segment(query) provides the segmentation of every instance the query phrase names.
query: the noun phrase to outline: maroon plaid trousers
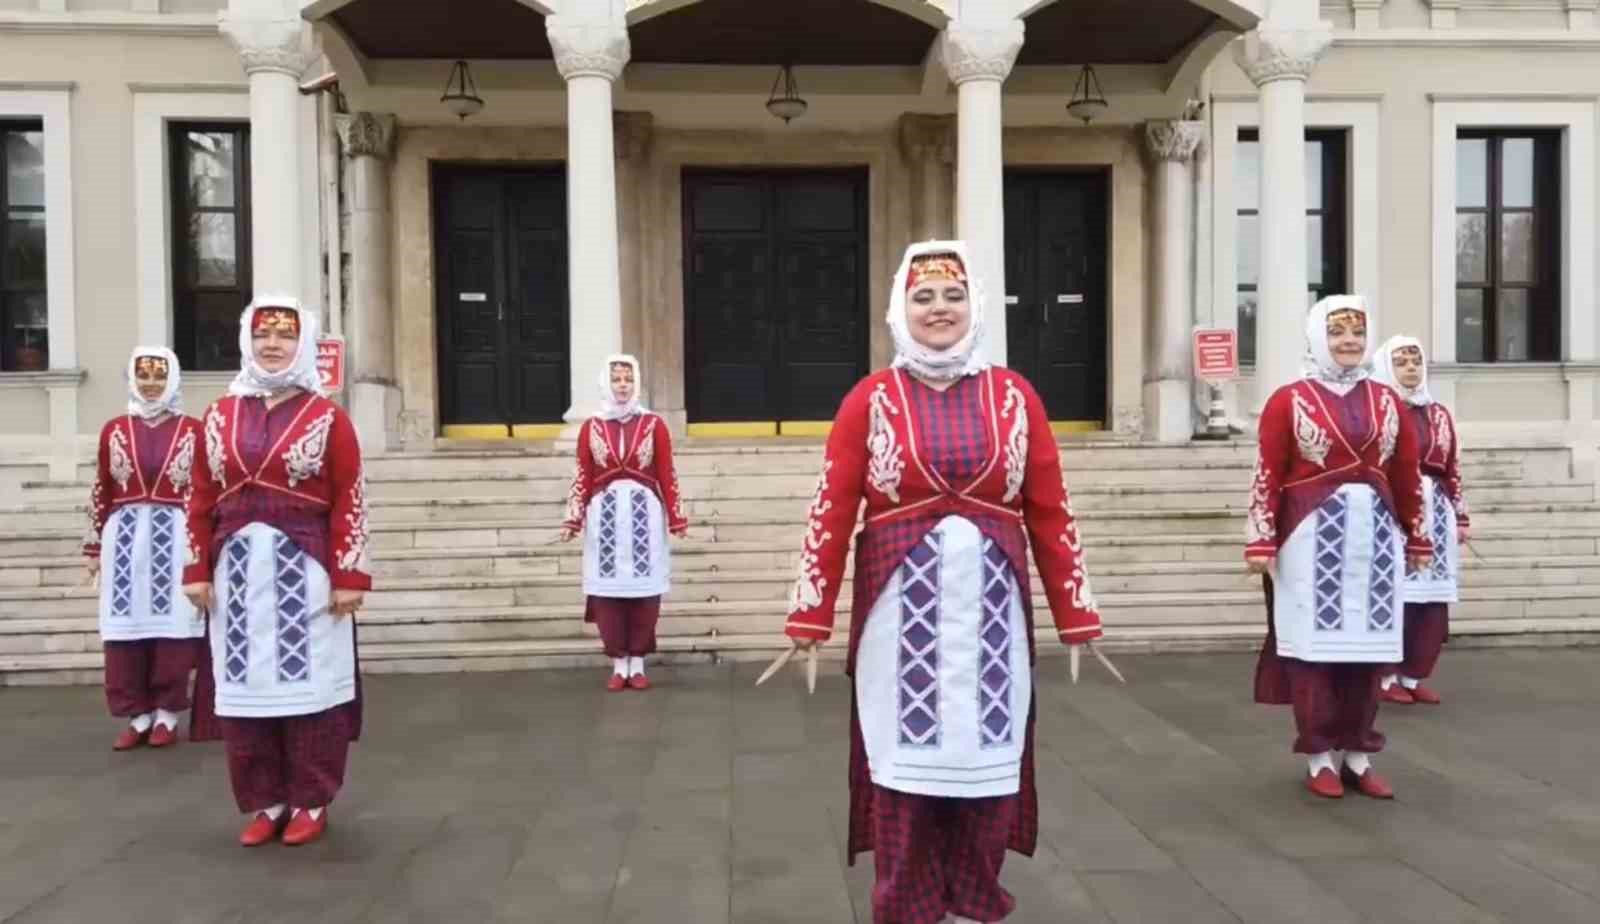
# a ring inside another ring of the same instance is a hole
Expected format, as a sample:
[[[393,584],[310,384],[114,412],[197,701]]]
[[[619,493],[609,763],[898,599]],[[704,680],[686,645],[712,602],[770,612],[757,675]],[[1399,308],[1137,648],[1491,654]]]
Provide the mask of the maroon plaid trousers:
[[[998,883],[1017,809],[1017,796],[966,799],[915,795],[875,786],[874,855],[876,879],[872,894],[874,924],[937,924],[953,913],[982,922],[1002,921],[1016,907],[1013,897]]]
[[[220,718],[232,788],[240,812],[251,813],[282,803],[299,809],[330,805],[342,786],[350,741],[355,738],[358,709],[356,703],[347,703],[318,713],[274,718]]]
[[[172,712],[182,712],[190,706],[189,675],[196,665],[196,649],[200,641],[195,639],[143,639],[135,641],[109,641],[104,643],[104,684],[108,707],[114,717],[132,717],[149,713],[159,708]]]
[[[1399,668],[1399,672],[1409,678],[1420,680],[1431,676],[1448,636],[1448,603],[1406,603],[1404,613],[1404,659]]]
[[[657,596],[638,598],[624,598],[597,596],[588,596],[586,604],[586,620],[596,624],[607,656],[614,658],[633,656],[642,657],[656,652],[656,628],[660,612],[661,598]]]

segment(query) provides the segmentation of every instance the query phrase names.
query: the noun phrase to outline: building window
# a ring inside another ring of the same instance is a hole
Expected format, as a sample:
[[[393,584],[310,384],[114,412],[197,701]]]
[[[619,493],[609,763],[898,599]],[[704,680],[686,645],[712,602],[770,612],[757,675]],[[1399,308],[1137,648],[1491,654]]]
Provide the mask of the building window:
[[[1346,131],[1317,129],[1306,132],[1306,153],[1308,302],[1345,291],[1347,276],[1346,215]],[[1255,363],[1255,339],[1260,267],[1260,145],[1257,129],[1240,129],[1235,160],[1237,275],[1237,320],[1241,363]]]
[[[0,300],[0,371],[41,371],[48,368],[48,316],[46,282],[46,232],[44,141],[41,122],[0,121]]]
[[[1456,355],[1460,362],[1554,361],[1560,356],[1560,160],[1558,132],[1522,130],[1460,130],[1456,142]]]
[[[238,325],[240,315],[252,292],[250,256],[249,130],[246,124],[170,123],[169,140],[172,173],[171,196],[175,352],[185,370],[233,370],[239,367]]]

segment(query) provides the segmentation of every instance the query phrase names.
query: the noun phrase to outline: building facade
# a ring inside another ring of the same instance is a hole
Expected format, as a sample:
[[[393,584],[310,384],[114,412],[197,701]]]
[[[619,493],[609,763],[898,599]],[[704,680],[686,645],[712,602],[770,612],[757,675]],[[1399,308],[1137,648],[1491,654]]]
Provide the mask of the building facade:
[[[46,460],[65,477],[124,399],[123,362],[134,343],[170,343],[182,358],[191,407],[216,396],[237,367],[237,314],[252,293],[290,293],[317,307],[348,346],[348,403],[369,450],[427,451],[468,438],[552,439],[589,410],[602,357],[623,350],[642,357],[649,403],[690,436],[816,435],[851,382],[891,354],[882,319],[899,252],[911,240],[958,235],[971,241],[987,291],[991,355],[1029,374],[1061,429],[1169,442],[1195,434],[1207,396],[1192,378],[1190,331],[1197,326],[1239,329],[1246,375],[1225,390],[1232,417],[1245,426],[1263,391],[1298,372],[1304,304],[1319,293],[1360,291],[1378,308],[1377,334],[1415,333],[1432,349],[1434,392],[1457,408],[1465,439],[1570,446],[1579,465],[1594,459],[1600,337],[1595,320],[1600,25],[1590,0],[725,0],[0,0],[0,324],[0,458]],[[483,106],[464,118],[440,96],[463,85]],[[1099,91],[1107,105],[1067,106]]]

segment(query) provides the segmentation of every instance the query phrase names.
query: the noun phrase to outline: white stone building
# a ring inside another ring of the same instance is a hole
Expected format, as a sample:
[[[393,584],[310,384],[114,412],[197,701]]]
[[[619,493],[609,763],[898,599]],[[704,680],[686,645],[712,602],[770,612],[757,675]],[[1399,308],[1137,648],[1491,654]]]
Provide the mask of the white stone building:
[[[1228,391],[1234,417],[1246,423],[1258,389],[1298,370],[1303,306],[1312,292],[1361,291],[1379,310],[1378,334],[1417,333],[1431,348],[1436,393],[1457,407],[1466,440],[1509,439],[1570,448],[1579,467],[1594,457],[1600,337],[1595,321],[1600,26],[1591,0],[952,0],[0,0],[0,457],[46,461],[65,478],[124,400],[123,361],[134,343],[171,343],[185,362],[189,405],[196,410],[230,378],[237,312],[252,292],[294,293],[318,308],[350,347],[350,404],[370,450],[424,450],[489,437],[548,439],[588,407],[600,358],[620,349],[642,356],[650,402],[690,435],[815,434],[851,381],[889,356],[882,319],[892,268],[907,241],[955,234],[972,241],[991,295],[992,355],[1028,371],[1062,428],[1173,442],[1197,431],[1205,396],[1191,380],[1190,329],[1243,326],[1247,377]],[[440,99],[456,61],[466,61],[483,109],[463,119]],[[1066,109],[1089,64],[1108,103],[1085,125]],[[789,65],[806,111],[787,123],[768,110]]]

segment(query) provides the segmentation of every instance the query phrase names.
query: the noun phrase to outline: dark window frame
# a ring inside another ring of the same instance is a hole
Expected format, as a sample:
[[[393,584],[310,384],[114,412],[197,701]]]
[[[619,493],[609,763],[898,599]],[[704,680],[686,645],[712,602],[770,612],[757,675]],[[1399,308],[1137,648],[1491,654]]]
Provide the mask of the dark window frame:
[[[19,371],[16,352],[19,345],[15,336],[11,315],[13,301],[27,295],[44,296],[48,310],[48,276],[38,285],[24,286],[14,280],[6,256],[10,251],[8,239],[10,217],[14,213],[38,214],[44,216],[48,230],[48,202],[39,206],[14,205],[8,201],[9,191],[6,179],[8,171],[4,144],[0,144],[0,371]],[[42,118],[0,118],[0,135],[15,133],[43,133],[43,122]],[[45,340],[45,367],[48,368],[48,331]]]
[[[1308,197],[1307,220],[1314,216],[1321,218],[1322,240],[1321,283],[1308,283],[1308,292],[1318,299],[1348,291],[1349,269],[1349,208],[1348,201],[1349,179],[1349,130],[1345,128],[1308,128],[1305,133],[1305,142],[1322,144],[1321,175],[1321,208],[1311,208]],[[1255,365],[1255,337],[1252,331],[1247,350],[1242,330],[1240,336],[1240,361],[1243,366]],[[1259,143],[1259,128],[1240,128],[1236,143]],[[1242,293],[1259,291],[1257,284],[1240,282],[1236,277],[1234,302],[1236,313]],[[1233,220],[1237,229],[1240,217],[1259,216],[1259,209],[1236,208]]]
[[[235,294],[241,312],[251,297],[253,278],[251,238],[252,211],[250,170],[250,123],[243,121],[207,120],[176,120],[167,122],[169,188],[171,287],[174,351],[185,371],[227,371],[234,367],[226,364],[213,368],[198,363],[197,296]],[[233,206],[192,206],[189,201],[185,137],[190,132],[234,134]],[[190,252],[187,223],[198,214],[230,214],[234,215],[236,277],[232,286],[203,286],[192,282],[191,264],[197,255]],[[234,353],[225,346],[224,353]]]
[[[1486,248],[1486,272],[1482,283],[1464,282],[1453,272],[1455,291],[1474,290],[1481,292],[1483,309],[1482,357],[1466,358],[1457,353],[1459,362],[1507,363],[1560,361],[1562,354],[1562,148],[1561,129],[1495,128],[1458,128],[1455,142],[1478,140],[1486,141],[1486,206],[1463,206],[1456,201],[1449,232],[1454,250],[1457,232],[1456,217],[1465,214],[1485,214]],[[1533,214],[1535,278],[1532,282],[1508,282],[1502,279],[1502,218],[1508,214]],[[1503,149],[1505,140],[1531,139],[1534,145],[1532,206],[1508,206],[1504,204]],[[1528,291],[1529,343],[1525,359],[1500,358],[1500,292],[1509,289]],[[1456,325],[1461,324],[1458,307]]]

